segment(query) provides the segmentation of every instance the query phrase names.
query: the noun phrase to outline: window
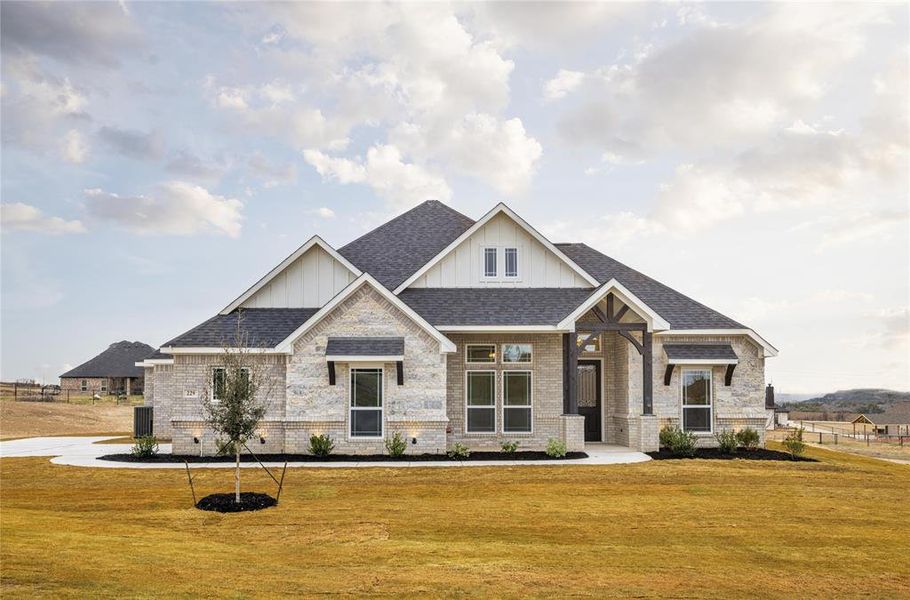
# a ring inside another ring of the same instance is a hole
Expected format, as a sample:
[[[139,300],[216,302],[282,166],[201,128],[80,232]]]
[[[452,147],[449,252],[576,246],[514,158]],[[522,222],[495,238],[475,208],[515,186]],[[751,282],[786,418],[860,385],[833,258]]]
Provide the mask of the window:
[[[483,248],[483,263],[484,277],[491,278],[497,277],[498,273],[497,269],[498,257],[498,252],[497,248]]]
[[[532,432],[532,411],[531,388],[532,375],[530,371],[503,371],[503,433],[516,433],[521,432],[528,433]]]
[[[683,370],[682,377],[682,415],[683,429],[687,431],[706,433],[712,432],[712,384],[711,371],[707,369]]]
[[[212,387],[211,396],[213,401],[219,401],[224,398],[227,382],[226,369],[222,367],[214,367],[212,373]],[[241,368],[242,379],[243,385],[249,385],[249,369],[245,368]]]
[[[496,363],[496,346],[493,344],[468,344],[466,347],[466,363]]]
[[[577,340],[578,347],[581,348],[582,352],[587,353],[599,354],[601,351],[601,335],[597,334],[586,343],[582,349],[582,345],[590,333],[591,332],[579,332]]]
[[[502,363],[531,363],[532,359],[532,344],[502,344]]]
[[[102,379],[100,385],[100,391],[102,392],[106,392],[108,387],[106,379]]]
[[[80,383],[80,390],[83,392],[87,391],[88,387],[87,382],[87,380],[83,379]]]
[[[495,433],[496,429],[495,416],[495,371],[466,371],[466,433]]]
[[[518,248],[505,248],[504,252],[505,260],[505,266],[504,273],[506,278],[517,278],[519,273],[518,270]]]
[[[382,369],[374,368],[370,369],[351,369],[350,410],[350,437],[382,437],[383,429],[382,409],[383,401]]]

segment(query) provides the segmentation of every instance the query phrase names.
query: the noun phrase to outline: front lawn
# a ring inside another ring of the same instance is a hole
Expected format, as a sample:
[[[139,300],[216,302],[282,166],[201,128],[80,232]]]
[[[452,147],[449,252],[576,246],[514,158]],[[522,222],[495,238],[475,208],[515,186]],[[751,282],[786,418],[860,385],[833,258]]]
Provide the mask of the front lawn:
[[[910,589],[910,501],[910,467],[812,449],[808,454],[821,462],[668,460],[622,466],[494,467],[391,469],[289,469],[280,505],[256,513],[222,514],[194,510],[184,471],[175,470],[90,469],[50,465],[46,459],[2,459],[0,465],[0,591],[3,597],[197,597],[254,598],[287,595],[392,596],[396,597],[491,596],[558,598],[573,596],[795,597],[861,595],[896,597]],[[233,471],[196,469],[197,495],[231,491]],[[274,493],[274,484],[256,469],[244,469],[245,490]]]

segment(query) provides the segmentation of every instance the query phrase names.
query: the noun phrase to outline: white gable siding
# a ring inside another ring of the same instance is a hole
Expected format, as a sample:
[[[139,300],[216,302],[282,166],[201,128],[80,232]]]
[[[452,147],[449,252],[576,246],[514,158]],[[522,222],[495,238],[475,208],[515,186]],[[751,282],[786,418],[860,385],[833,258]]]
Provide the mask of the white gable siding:
[[[423,288],[484,287],[578,287],[591,288],[589,284],[568,265],[506,215],[500,213],[465,240],[438,263],[416,280],[408,287]],[[491,280],[483,278],[482,263],[482,249],[489,246],[499,247],[499,278]],[[503,251],[505,247],[519,247],[519,277],[515,280],[508,280],[503,277],[504,262]]]
[[[276,275],[270,282],[240,305],[246,308],[313,308],[322,306],[356,278],[346,267],[317,245],[315,245]]]

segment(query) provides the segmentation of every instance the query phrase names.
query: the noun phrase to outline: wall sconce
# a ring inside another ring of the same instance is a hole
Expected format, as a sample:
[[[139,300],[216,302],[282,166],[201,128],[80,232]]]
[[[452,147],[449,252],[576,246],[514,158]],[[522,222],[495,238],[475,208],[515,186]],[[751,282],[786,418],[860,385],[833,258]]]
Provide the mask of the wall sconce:
[[[416,437],[412,437],[411,441],[412,445],[416,445],[417,443],[417,439]]]
[[[194,444],[199,444],[200,442],[199,438],[194,436],[193,439]]]
[[[259,439],[260,443],[264,445],[266,442],[265,437],[261,435],[260,435]]]

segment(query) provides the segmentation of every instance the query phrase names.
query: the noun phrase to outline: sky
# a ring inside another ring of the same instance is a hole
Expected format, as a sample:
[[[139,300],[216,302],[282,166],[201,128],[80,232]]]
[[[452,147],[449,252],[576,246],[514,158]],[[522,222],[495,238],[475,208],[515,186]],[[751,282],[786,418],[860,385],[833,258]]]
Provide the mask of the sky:
[[[0,377],[55,381],[59,374],[123,338],[158,345],[213,315],[315,233],[337,248],[425,199],[436,198],[475,219],[502,200],[554,242],[582,241],[755,329],[781,352],[767,361],[766,376],[783,393],[812,393],[859,387],[910,388],[910,176],[908,172],[908,4],[616,3],[378,4],[81,2],[0,4],[0,95],[2,230],[0,254]]]

